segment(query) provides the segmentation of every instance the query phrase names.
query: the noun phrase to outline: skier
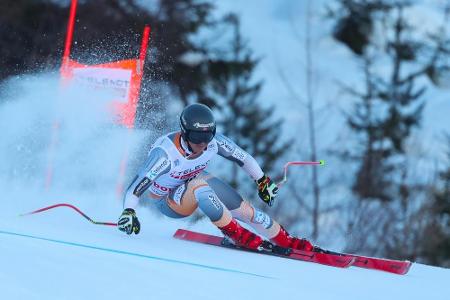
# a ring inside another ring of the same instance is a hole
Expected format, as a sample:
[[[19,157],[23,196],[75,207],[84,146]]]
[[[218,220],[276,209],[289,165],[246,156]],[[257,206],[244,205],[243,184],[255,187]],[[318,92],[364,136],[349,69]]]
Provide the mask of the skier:
[[[208,164],[217,154],[237,164],[256,182],[259,197],[271,207],[277,195],[278,187],[262,170],[254,158],[225,136],[216,132],[216,124],[212,111],[204,104],[193,104],[185,107],[180,117],[180,123],[181,131],[170,133],[159,138],[154,143],[144,164],[127,189],[124,196],[124,209],[118,221],[118,229],[128,234],[138,234],[140,230],[140,224],[135,211],[140,198],[149,198],[155,200],[158,208],[164,215],[173,218],[181,218],[191,215],[198,207],[224,235],[237,245],[253,249],[259,249],[263,242],[263,238],[241,226],[237,220],[247,223],[258,233],[279,246],[309,251],[313,250],[313,245],[307,240],[291,236],[284,228],[267,214],[255,207],[250,203],[242,198],[240,194],[223,181],[204,171]]]

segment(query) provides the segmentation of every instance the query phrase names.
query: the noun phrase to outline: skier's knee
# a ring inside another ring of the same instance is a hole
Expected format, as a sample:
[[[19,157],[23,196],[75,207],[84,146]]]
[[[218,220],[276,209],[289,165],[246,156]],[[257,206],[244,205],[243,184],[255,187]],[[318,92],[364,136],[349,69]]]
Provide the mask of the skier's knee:
[[[224,212],[224,208],[218,197],[217,197],[212,189],[208,186],[201,186],[194,191],[195,196],[198,202],[200,209],[210,218],[212,222],[216,222],[222,218]]]
[[[229,210],[233,210],[239,207],[243,201],[243,199],[239,193],[229,185],[218,178],[214,177],[209,177],[206,181],[210,187],[211,187],[222,202]]]

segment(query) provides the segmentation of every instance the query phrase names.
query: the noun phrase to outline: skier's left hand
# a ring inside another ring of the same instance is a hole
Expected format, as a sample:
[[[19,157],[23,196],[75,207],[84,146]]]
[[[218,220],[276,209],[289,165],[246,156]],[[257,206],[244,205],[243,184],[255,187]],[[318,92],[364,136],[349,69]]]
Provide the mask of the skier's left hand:
[[[270,206],[272,206],[277,195],[278,191],[278,187],[275,182],[274,182],[266,175],[264,175],[264,176],[256,181],[256,182],[258,186],[258,194],[261,199]]]

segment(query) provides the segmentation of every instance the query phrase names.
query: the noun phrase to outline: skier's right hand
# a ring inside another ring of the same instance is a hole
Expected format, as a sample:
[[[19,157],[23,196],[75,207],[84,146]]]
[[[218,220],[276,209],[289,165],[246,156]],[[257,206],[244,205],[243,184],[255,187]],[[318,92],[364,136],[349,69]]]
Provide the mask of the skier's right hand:
[[[122,213],[118,221],[117,225],[119,230],[124,232],[128,234],[129,235],[133,233],[138,234],[140,231],[140,223],[138,219],[134,210],[130,208],[126,208]]]

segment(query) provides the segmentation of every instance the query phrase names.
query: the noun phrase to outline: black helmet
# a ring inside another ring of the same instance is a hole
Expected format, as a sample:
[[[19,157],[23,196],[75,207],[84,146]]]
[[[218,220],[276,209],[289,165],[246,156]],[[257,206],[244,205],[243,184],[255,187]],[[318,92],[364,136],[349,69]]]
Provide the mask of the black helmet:
[[[180,116],[180,125],[182,133],[183,139],[187,141],[191,142],[195,144],[205,143],[209,143],[214,137],[216,132],[216,124],[215,119],[211,110],[208,106],[201,104],[196,103],[186,106]]]

